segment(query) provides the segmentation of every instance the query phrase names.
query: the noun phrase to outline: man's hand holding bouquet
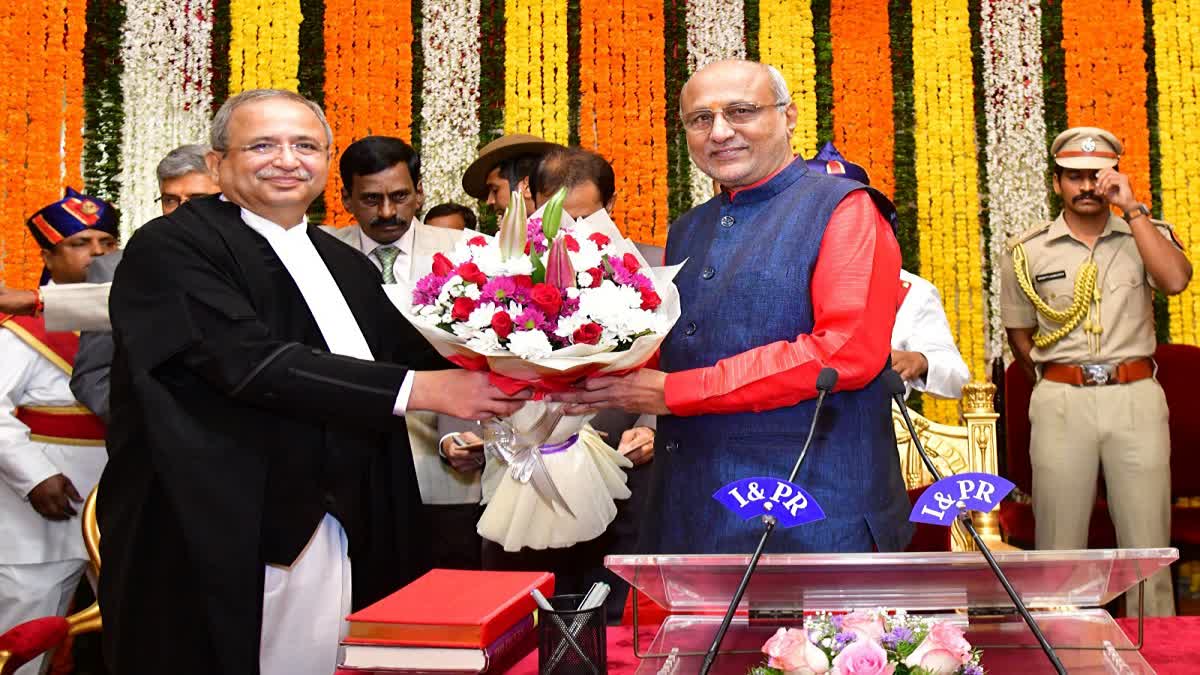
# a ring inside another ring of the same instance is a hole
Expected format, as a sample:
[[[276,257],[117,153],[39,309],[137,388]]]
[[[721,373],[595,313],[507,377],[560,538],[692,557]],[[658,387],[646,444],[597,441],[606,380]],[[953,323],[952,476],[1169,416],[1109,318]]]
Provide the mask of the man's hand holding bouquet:
[[[396,306],[443,356],[464,368],[488,372],[493,383],[510,394],[532,387],[538,395],[510,417],[482,423],[488,458],[483,480],[486,508],[478,526],[479,533],[510,551],[565,547],[601,535],[616,515],[615,500],[629,497],[622,468],[631,464],[586,425],[592,415],[564,415],[561,404],[544,401],[541,394],[566,391],[588,378],[636,370],[650,360],[681,313],[672,269],[651,269],[634,244],[623,237],[604,211],[575,222],[561,208],[566,191],[561,191],[527,221],[521,196],[514,193],[496,239],[478,235],[433,258],[433,271],[412,286],[386,286]]]

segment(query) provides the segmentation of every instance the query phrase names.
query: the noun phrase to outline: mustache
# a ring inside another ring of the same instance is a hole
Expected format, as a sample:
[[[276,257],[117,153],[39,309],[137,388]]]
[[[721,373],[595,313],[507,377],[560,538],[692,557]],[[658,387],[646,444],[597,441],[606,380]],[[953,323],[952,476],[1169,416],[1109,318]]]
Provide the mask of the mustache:
[[[283,170],[270,166],[259,170],[255,175],[257,179],[264,180],[280,177],[290,177],[305,181],[312,181],[312,173],[302,167],[292,170]]]
[[[1078,195],[1072,199],[1072,203],[1075,203],[1086,200],[1091,200],[1099,202],[1103,201],[1101,197],[1095,193],[1089,192],[1085,192]]]
[[[376,218],[370,222],[370,227],[396,227],[408,224],[408,221],[401,219],[397,216],[386,218]]]

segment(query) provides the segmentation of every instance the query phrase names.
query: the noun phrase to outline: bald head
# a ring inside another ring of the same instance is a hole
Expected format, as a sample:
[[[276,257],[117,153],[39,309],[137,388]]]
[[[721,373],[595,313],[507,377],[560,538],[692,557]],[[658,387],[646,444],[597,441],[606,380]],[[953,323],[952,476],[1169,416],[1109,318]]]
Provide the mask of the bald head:
[[[685,84],[680,95],[680,110],[686,131],[690,156],[700,169],[725,187],[735,189],[751,185],[777,172],[793,159],[790,144],[791,133],[796,124],[797,110],[790,100],[786,83],[777,70],[765,64],[743,60],[726,60],[712,63],[698,70]]]

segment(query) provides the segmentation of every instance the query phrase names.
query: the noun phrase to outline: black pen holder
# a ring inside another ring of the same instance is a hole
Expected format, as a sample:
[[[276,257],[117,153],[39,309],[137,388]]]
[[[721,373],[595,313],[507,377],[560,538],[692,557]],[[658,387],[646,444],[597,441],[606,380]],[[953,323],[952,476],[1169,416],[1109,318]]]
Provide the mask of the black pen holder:
[[[584,597],[581,593],[549,597],[548,601],[554,611],[539,609],[538,625],[539,659],[539,675],[607,675],[606,628],[606,617],[604,604],[589,610],[577,610]]]

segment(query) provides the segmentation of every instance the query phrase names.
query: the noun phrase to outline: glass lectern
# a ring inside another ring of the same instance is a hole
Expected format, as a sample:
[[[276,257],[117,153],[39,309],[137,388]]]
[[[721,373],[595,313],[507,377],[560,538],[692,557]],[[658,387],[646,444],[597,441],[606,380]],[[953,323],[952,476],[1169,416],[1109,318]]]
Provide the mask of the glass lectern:
[[[990,673],[1050,674],[1054,671],[982,556],[976,552],[938,553],[765,555],[761,560],[723,645],[713,673],[740,675],[763,658],[759,648],[780,626],[797,627],[806,612],[883,608],[925,614],[960,624],[971,644],[984,650],[984,665]],[[1178,558],[1177,549],[1141,549],[1057,551],[997,551],[995,557],[1071,673],[1154,673],[1138,652],[1141,645],[1140,607],[1138,639],[1135,645],[1102,607]],[[664,555],[656,556],[609,556],[605,565],[670,613],[649,645],[635,638],[634,647],[642,661],[636,675],[692,675],[697,672],[751,556],[747,555]]]

